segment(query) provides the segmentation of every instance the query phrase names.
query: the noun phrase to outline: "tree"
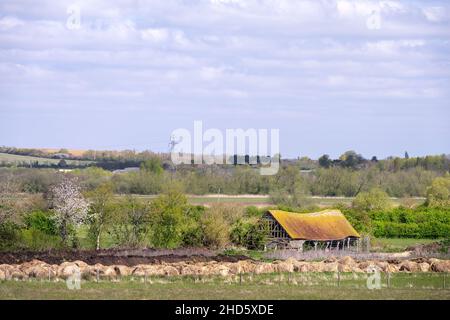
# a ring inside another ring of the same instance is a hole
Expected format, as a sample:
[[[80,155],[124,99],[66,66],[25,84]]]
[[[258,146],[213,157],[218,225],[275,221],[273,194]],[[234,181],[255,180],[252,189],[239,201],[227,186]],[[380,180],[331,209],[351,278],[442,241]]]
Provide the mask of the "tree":
[[[329,168],[332,163],[332,161],[329,156],[330,155],[324,154],[318,160],[320,166],[325,168]]]
[[[222,248],[229,243],[229,234],[230,226],[227,221],[220,207],[216,207],[212,206],[214,207],[208,209],[201,218],[201,223],[203,234],[203,244],[209,247],[216,248]]]
[[[366,160],[361,156],[363,155],[358,154],[354,151],[348,151],[346,152],[340,156],[341,164],[345,167],[351,168],[355,169],[358,165],[364,162]]]
[[[142,162],[140,168],[142,169],[141,170],[149,172],[156,174],[160,174],[164,171],[161,160],[160,159],[156,157],[152,157],[152,158]]]
[[[106,183],[101,185],[95,189],[87,193],[87,196],[90,202],[90,208],[88,216],[88,220],[90,224],[89,234],[95,240],[96,246],[96,250],[100,250],[100,237],[104,230],[105,225],[108,221],[112,211],[111,201],[113,197],[113,187],[110,183]]]
[[[404,159],[405,157],[405,159],[409,159],[409,155],[407,151],[405,151]]]
[[[367,192],[362,192],[358,194],[355,198],[352,203],[352,207],[358,210],[366,211],[380,210],[380,211],[389,209],[391,206],[391,202],[389,197],[387,193],[382,190],[378,188],[374,188]]]
[[[427,206],[432,207],[450,207],[450,176],[448,173],[443,177],[439,177],[434,179],[430,187],[427,188],[427,198],[426,202]]]
[[[151,204],[150,215],[152,230],[152,244],[157,247],[166,248],[175,248],[181,244],[184,227],[185,214],[188,207],[187,198],[182,193],[177,190],[170,190],[156,198]]]
[[[63,243],[66,243],[68,238],[68,233],[71,227],[81,224],[86,218],[89,207],[81,192],[80,188],[75,179],[64,178],[61,183],[52,187],[50,193],[52,206],[55,213],[54,218],[57,225],[58,226]]]
[[[125,200],[120,201],[114,208],[111,213],[111,225],[108,231],[110,233],[117,244],[128,247],[137,247],[140,245],[144,244],[149,232],[149,205],[132,196],[128,196]]]
[[[295,208],[304,207],[309,205],[307,197],[309,191],[302,177],[298,168],[294,166],[290,166],[280,170],[276,177],[275,188],[270,192],[270,196],[273,203],[277,205],[287,206],[291,208]]]

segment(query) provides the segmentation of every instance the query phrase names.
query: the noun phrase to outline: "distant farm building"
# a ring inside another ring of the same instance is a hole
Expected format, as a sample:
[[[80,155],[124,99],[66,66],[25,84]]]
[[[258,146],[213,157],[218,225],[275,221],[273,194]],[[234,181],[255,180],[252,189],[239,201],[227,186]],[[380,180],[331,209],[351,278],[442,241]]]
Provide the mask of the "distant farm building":
[[[308,213],[297,213],[278,210],[268,210],[263,217],[267,225],[269,236],[267,246],[278,248],[294,248],[301,250],[308,248],[314,249],[333,250],[349,249],[359,244],[360,235],[358,233],[339,210],[326,210],[318,212]]]

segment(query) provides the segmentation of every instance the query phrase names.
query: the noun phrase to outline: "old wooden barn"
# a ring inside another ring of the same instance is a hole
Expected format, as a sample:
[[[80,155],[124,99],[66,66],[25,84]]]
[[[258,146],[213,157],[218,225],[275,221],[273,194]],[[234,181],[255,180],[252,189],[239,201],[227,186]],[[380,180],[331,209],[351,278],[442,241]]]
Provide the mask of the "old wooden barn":
[[[360,237],[358,233],[339,210],[326,210],[318,212],[306,213],[298,213],[279,210],[268,210],[263,217],[269,233],[267,247],[284,248],[288,247],[302,250],[308,248],[318,250],[316,249],[332,250],[349,249],[357,245]]]

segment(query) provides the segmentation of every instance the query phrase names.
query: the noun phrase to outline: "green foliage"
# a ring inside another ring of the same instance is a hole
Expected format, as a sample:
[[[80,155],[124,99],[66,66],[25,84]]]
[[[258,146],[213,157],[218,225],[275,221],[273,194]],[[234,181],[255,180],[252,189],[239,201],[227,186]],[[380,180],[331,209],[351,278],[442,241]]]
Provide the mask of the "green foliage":
[[[78,169],[73,171],[72,174],[78,177],[80,182],[84,189],[91,190],[96,188],[103,184],[107,183],[110,179],[112,175],[111,172],[95,166],[93,166],[83,169]]]
[[[34,211],[28,214],[24,217],[24,221],[26,228],[32,230],[41,232],[46,235],[54,236],[58,236],[58,229],[56,225],[55,220],[51,217],[53,216],[52,212],[47,211],[43,211],[37,210],[39,211]]]
[[[245,247],[249,249],[261,249],[263,248],[267,238],[267,233],[266,224],[262,223],[261,222],[260,218],[254,217],[247,217],[240,219],[234,223],[231,229],[230,236],[232,242],[237,245]]]
[[[187,198],[181,193],[175,190],[171,190],[166,193],[156,198],[151,204],[150,213],[151,211],[151,222],[152,230],[151,241],[154,246],[165,248],[176,248],[182,243],[183,235],[184,223],[186,219],[185,215],[189,207],[187,202]]]
[[[399,207],[388,211],[375,211],[370,213],[370,217],[373,222],[373,234],[377,237],[395,237],[418,238],[448,238],[450,234],[450,208],[433,208],[421,207],[413,209]]]
[[[277,184],[278,188],[273,189],[270,194],[271,199],[274,204],[292,207],[300,208],[309,206],[310,202],[308,198],[308,192],[306,184],[303,179],[297,167],[291,166],[282,169],[277,176]]]
[[[114,243],[119,246],[126,247],[137,247],[146,244],[147,237],[149,232],[149,224],[150,220],[149,211],[149,205],[140,201],[134,197],[130,196],[123,201],[117,202],[111,215],[111,222],[110,227],[107,232],[111,235]]]
[[[160,158],[154,157],[153,158],[143,161],[140,166],[141,170],[149,172],[156,174],[161,174],[163,171],[162,162]]]
[[[346,152],[340,156],[339,160],[341,161],[341,165],[345,167],[351,168],[355,168],[359,165],[363,163],[364,163],[365,159],[359,154],[358,154],[354,151],[348,151]]]
[[[341,208],[341,210],[349,222],[359,233],[364,234],[372,234],[373,232],[373,224],[368,212],[364,211],[357,210],[352,208]]]
[[[17,244],[20,238],[20,228],[17,224],[9,222],[5,222],[0,224],[0,250],[6,250],[13,249],[17,247]]]
[[[383,210],[387,210],[392,206],[391,202],[387,193],[380,189],[374,188],[367,192],[363,192],[358,194],[355,198],[352,203],[352,207],[358,210],[364,211]]]
[[[250,206],[246,207],[244,215],[247,217],[255,217],[259,218],[268,210],[265,208],[258,208],[254,206]]]
[[[20,247],[26,248],[28,250],[42,250],[59,249],[64,247],[63,243],[58,235],[52,235],[45,232],[41,230],[34,228],[25,229],[21,230],[20,235]]]
[[[352,197],[361,192],[365,192],[373,188],[380,188],[393,197],[426,196],[426,190],[434,178],[441,176],[450,169],[450,160],[443,156],[430,156],[419,158],[391,158],[375,161],[362,160],[356,152],[345,152],[340,159],[333,160],[321,157],[318,161],[305,158],[298,159],[293,163],[283,163],[278,173],[273,176],[261,176],[256,168],[246,165],[231,166],[227,165],[214,165],[206,167],[181,166],[175,171],[171,170],[163,171],[162,159],[150,153],[138,155],[130,152],[93,152],[91,156],[117,161],[133,159],[135,165],[142,162],[141,171],[117,174],[93,166],[85,169],[76,169],[68,175],[76,175],[84,189],[91,190],[108,181],[113,182],[115,193],[132,194],[160,194],[171,181],[179,182],[183,191],[192,194],[274,194],[298,194],[326,196],[345,196]],[[0,172],[0,184],[8,173],[12,173],[19,184],[22,191],[33,193],[46,193],[50,185],[57,183],[61,177],[55,170],[26,168],[3,168]],[[308,172],[301,172],[300,169],[313,169]]]
[[[450,176],[448,173],[443,177],[439,177],[433,180],[432,184],[427,190],[427,197],[426,204],[430,207],[450,207]]]
[[[332,161],[329,156],[330,155],[324,154],[318,160],[318,162],[321,167],[328,168],[332,165]]]
[[[389,238],[426,238],[431,239],[448,238],[450,234],[450,208],[431,208],[424,206],[413,208],[398,207],[396,208],[383,210],[363,211],[353,208],[340,208],[351,224],[358,232],[363,233],[372,234],[376,237]]]
[[[199,247],[203,246],[203,231],[201,227],[200,220],[205,211],[205,207],[201,206],[189,206],[185,213],[184,228],[183,226],[181,246],[186,247]]]
[[[101,237],[108,223],[110,222],[112,213],[114,209],[112,201],[114,196],[113,191],[113,187],[111,183],[106,183],[99,186],[95,189],[86,193],[87,199],[88,197],[90,203],[87,220],[89,225],[88,234],[88,238],[93,245],[97,250],[100,249]]]
[[[115,191],[118,193],[131,194],[158,194],[162,192],[164,187],[169,181],[169,177],[162,174],[157,174],[150,171],[142,170],[138,172],[132,172],[113,176],[112,181],[115,187]]]
[[[225,215],[224,216],[222,208],[218,207],[213,207],[206,210],[200,220],[203,237],[203,244],[208,247],[217,248],[222,248],[226,246],[229,242],[229,232],[230,227]]]
[[[58,234],[58,230],[52,217],[50,212],[39,211],[35,211],[28,214],[24,217],[24,226],[10,222],[0,224],[0,250],[18,250],[22,249],[33,250],[44,250],[62,248],[63,244],[59,235]]]

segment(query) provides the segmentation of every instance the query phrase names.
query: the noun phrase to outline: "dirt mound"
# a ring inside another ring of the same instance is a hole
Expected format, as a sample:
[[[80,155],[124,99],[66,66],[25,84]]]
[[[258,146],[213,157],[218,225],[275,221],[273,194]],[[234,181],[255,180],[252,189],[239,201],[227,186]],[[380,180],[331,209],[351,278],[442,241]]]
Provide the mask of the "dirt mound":
[[[229,256],[223,255],[204,249],[188,249],[166,250],[147,249],[133,250],[122,249],[124,250],[68,250],[46,251],[37,252],[33,251],[5,252],[0,252],[0,264],[20,264],[34,260],[39,260],[51,264],[61,264],[68,261],[83,261],[90,265],[94,265],[98,263],[104,265],[118,265],[133,266],[141,264],[156,264],[182,262],[208,262],[212,261],[223,262],[236,262],[242,260],[250,260],[245,256]]]
[[[417,254],[420,255],[431,253],[441,252],[442,253],[450,253],[450,239],[446,239],[448,240],[444,240],[427,244],[422,244],[408,247],[406,250],[412,251]]]

